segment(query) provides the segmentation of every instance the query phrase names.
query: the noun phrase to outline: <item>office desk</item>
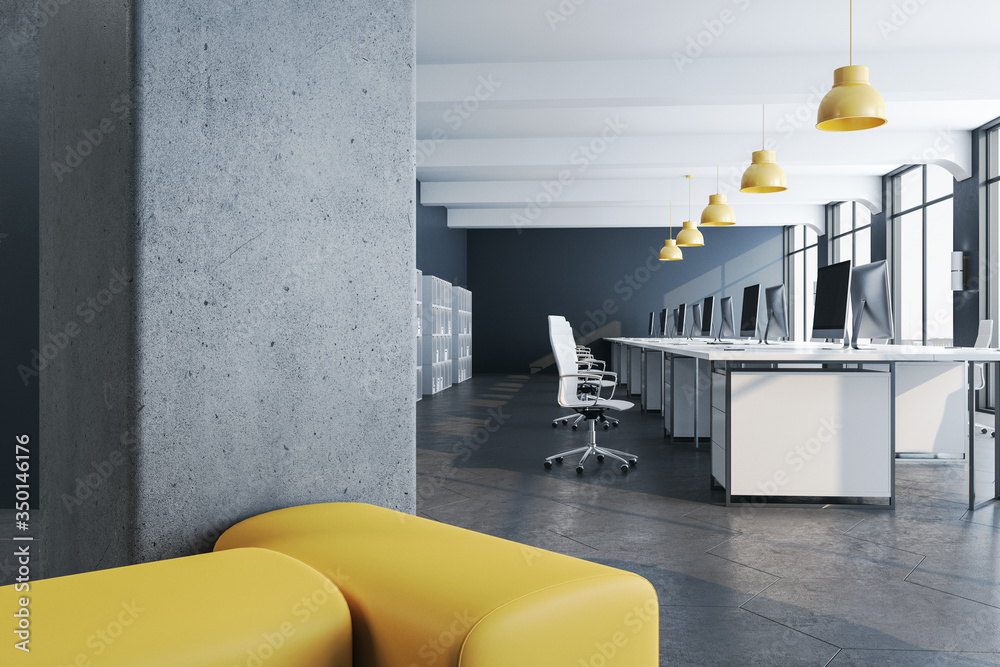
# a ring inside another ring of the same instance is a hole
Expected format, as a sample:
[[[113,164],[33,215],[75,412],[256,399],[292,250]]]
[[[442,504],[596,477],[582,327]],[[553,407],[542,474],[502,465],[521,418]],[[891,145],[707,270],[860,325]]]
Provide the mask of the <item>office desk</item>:
[[[696,445],[707,421],[711,442],[713,480],[725,487],[727,504],[746,504],[732,497],[878,498],[891,508],[895,506],[894,477],[898,402],[909,412],[899,416],[901,424],[924,416],[899,399],[895,386],[902,377],[909,383],[933,364],[964,368],[967,380],[967,423],[970,509],[975,509],[974,363],[992,363],[1000,387],[1000,351],[992,349],[873,345],[858,351],[821,343],[710,345],[706,342],[647,338],[609,338],[615,346],[663,353],[663,417],[676,425],[678,406],[666,404],[679,388],[668,385],[678,360],[707,367],[710,373],[706,388],[703,367],[691,375],[693,410],[682,410],[693,422],[692,434]],[[1000,439],[994,442],[995,474],[992,501],[1000,498]],[[941,391],[941,385],[927,382],[920,395],[923,401]],[[995,417],[996,429],[1000,431],[1000,410]],[[708,420],[702,404],[710,402]],[[950,397],[940,393],[942,403]]]

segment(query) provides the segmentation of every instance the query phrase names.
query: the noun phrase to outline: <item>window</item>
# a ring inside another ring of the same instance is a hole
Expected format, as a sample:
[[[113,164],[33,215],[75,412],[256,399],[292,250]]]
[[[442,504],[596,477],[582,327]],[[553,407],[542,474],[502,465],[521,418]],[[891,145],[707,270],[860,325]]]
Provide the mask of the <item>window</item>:
[[[1000,292],[998,288],[998,275],[997,267],[1000,260],[1000,124],[986,131],[986,193],[987,231],[989,259],[985,278],[989,296],[987,300],[987,317],[994,320],[994,332],[993,345],[997,342],[998,322],[1000,318]],[[988,380],[986,392],[980,392],[980,401],[984,400],[983,394],[986,394],[984,407],[995,409],[998,388],[994,386],[994,377],[992,373],[987,373]]]
[[[917,165],[906,168],[890,177],[890,226],[893,240],[894,294],[896,342],[903,344],[932,345],[951,345],[953,341],[953,299],[950,283],[950,258],[953,247],[953,178],[945,169],[934,165]]]
[[[869,263],[871,255],[871,214],[868,208],[856,202],[841,202],[827,205],[827,217],[830,264],[848,260],[852,261],[852,267]]]
[[[788,307],[789,332],[792,339],[800,341],[808,340],[812,330],[812,307],[814,300],[815,286],[818,264],[818,236],[815,230],[807,226],[790,226],[785,228],[786,266],[786,284]]]

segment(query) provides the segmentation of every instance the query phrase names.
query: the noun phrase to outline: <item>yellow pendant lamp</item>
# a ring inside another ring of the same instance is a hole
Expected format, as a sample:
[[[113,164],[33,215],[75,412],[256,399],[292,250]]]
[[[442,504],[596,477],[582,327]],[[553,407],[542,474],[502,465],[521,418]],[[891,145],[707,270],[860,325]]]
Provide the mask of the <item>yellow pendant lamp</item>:
[[[659,253],[659,261],[674,261],[683,260],[682,250],[677,246],[677,242],[672,236],[672,204],[670,204],[670,238],[664,241],[664,246]]]
[[[868,66],[853,66],[853,1],[851,1],[850,18],[850,55],[849,66],[837,68],[834,72],[834,86],[824,97],[818,109],[816,127],[821,130],[830,131],[852,131],[868,129],[880,126],[887,122],[884,100],[878,91],[870,85]]]
[[[696,223],[691,220],[691,183],[692,175],[685,175],[689,183],[689,214],[688,219],[683,224],[683,228],[678,234],[676,241],[676,246],[687,247],[698,247],[704,245],[704,238],[701,232],[697,228]]]
[[[775,161],[775,151],[763,149],[764,143],[764,105],[762,105],[762,150],[752,152],[752,163],[745,171],[741,180],[741,192],[752,193],[772,193],[787,190],[787,181],[784,171]]]
[[[701,225],[710,226],[730,226],[736,224],[734,210],[727,204],[726,195],[718,194],[719,186],[719,167],[717,164],[717,193],[709,197],[709,204],[703,211],[701,217]]]

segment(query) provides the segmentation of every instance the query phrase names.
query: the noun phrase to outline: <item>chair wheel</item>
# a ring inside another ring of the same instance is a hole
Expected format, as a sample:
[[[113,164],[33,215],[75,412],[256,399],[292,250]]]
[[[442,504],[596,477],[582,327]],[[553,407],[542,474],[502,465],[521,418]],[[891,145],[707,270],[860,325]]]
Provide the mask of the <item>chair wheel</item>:
[[[580,475],[582,474],[584,470],[583,466],[579,466],[579,464],[576,468],[576,472],[579,476]]]
[[[573,424],[572,426],[572,430],[577,430],[578,428],[577,424]]]
[[[629,466],[625,464],[623,464],[620,469],[623,474],[627,474],[629,470]]]
[[[557,463],[561,464],[563,461],[563,457],[557,457],[553,460]]]
[[[546,469],[551,469],[552,465],[552,462],[547,460],[544,463],[545,470]]]
[[[599,455],[596,457],[598,462],[603,462],[605,457],[603,456],[605,455]]]
[[[568,420],[564,419],[561,421],[562,425],[566,425],[568,424]]]
[[[617,421],[613,422],[612,424],[616,429],[619,425],[619,422]]]
[[[558,424],[558,422],[554,421],[552,423],[552,427],[555,428],[557,428]]]
[[[628,461],[631,466],[636,466],[638,461],[638,460],[635,456]]]
[[[984,434],[988,432],[988,429],[986,428],[982,428],[981,431]]]
[[[990,436],[995,438],[996,436],[995,432],[992,432]]]
[[[608,430],[609,429],[609,425],[606,423],[604,423],[603,426],[604,430]]]

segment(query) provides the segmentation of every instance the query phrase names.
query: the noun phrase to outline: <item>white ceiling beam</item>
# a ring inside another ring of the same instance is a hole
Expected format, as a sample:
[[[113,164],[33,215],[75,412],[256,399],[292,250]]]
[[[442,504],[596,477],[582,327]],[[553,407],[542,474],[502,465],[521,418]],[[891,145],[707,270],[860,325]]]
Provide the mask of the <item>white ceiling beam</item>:
[[[702,57],[683,68],[672,60],[637,60],[444,64],[418,65],[416,77],[417,104],[460,103],[465,101],[485,106],[570,105],[574,106],[743,104],[778,103],[807,103],[812,97],[824,95],[832,86],[834,69],[848,64],[847,58],[834,55]],[[932,52],[866,54],[855,61],[870,68],[871,82],[888,101],[962,100],[1000,99],[1000,52],[990,51],[936,53]]]
[[[618,168],[713,167],[716,163],[739,166],[725,168],[730,174],[739,173],[749,164],[752,151],[760,149],[760,138],[747,135],[705,135],[629,136],[618,118],[607,118],[603,127],[591,137],[428,140],[417,140],[417,174],[419,180],[434,180],[434,169],[469,169],[469,178],[476,178],[476,168],[504,167],[515,168],[550,167],[555,177],[564,170],[570,179],[584,178],[589,167]],[[921,130],[895,132],[883,129],[845,133],[824,133],[810,129],[766,138],[765,147],[777,151],[777,162],[783,166],[817,167],[925,163],[937,164],[946,168],[960,181],[971,175],[971,133],[966,130]]]
[[[687,186],[682,179],[579,179],[566,184],[531,181],[462,181],[421,183],[421,201],[424,205],[469,208],[505,208],[521,206],[533,202],[553,207],[626,206],[675,205],[675,217],[686,213]],[[798,176],[790,179],[791,188],[785,192],[763,195],[734,192],[735,188],[720,186],[719,191],[727,194],[729,203],[737,209],[738,221],[744,206],[803,204],[823,205],[833,201],[861,201],[875,213],[881,211],[881,178],[876,176],[837,175],[833,176]],[[702,178],[695,181],[694,204],[698,211],[707,204],[707,195],[716,192],[715,179]]]
[[[522,207],[500,208],[448,208],[448,226],[452,228],[483,229],[588,228],[623,227],[643,227],[668,229],[669,209],[663,206],[625,207],[606,206],[599,207],[560,208],[539,206],[525,203]],[[808,225],[821,234],[825,234],[825,208],[818,205],[788,205],[768,207],[748,207],[740,211],[738,224],[744,226],[767,226]],[[674,229],[675,235],[685,216],[674,211]]]

